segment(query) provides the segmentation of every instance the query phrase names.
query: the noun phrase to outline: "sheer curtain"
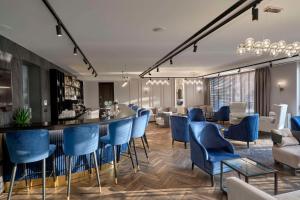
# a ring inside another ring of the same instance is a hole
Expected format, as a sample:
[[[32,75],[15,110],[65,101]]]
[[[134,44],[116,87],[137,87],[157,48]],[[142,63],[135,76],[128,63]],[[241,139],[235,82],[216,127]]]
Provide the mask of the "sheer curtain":
[[[247,72],[219,77],[211,78],[209,79],[210,85],[210,102],[213,107],[214,111],[217,111],[220,107],[228,105],[232,102],[247,102],[248,105],[247,110],[249,112],[254,112],[254,98],[255,94],[254,90],[255,80],[255,71]]]

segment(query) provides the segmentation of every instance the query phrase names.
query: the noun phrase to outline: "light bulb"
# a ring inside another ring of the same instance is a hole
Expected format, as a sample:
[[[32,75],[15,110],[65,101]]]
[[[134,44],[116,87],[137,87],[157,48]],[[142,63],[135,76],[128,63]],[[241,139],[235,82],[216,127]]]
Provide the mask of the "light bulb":
[[[294,42],[293,45],[295,50],[300,50],[300,42]]]
[[[279,55],[278,54],[278,51],[277,53],[276,49],[271,49],[270,51],[270,55],[275,56]]]
[[[271,43],[272,42],[268,39],[264,39],[263,42],[263,47],[265,48],[269,48],[269,47]]]
[[[278,48],[278,44],[277,43],[273,43],[270,45],[270,49],[277,49]]]
[[[254,47],[257,48],[261,48],[262,46],[262,42],[258,41],[254,43]]]
[[[246,46],[252,46],[254,43],[254,39],[252,38],[247,38],[245,41]]]
[[[280,40],[278,43],[279,48],[284,49],[286,46],[286,42],[284,40]]]

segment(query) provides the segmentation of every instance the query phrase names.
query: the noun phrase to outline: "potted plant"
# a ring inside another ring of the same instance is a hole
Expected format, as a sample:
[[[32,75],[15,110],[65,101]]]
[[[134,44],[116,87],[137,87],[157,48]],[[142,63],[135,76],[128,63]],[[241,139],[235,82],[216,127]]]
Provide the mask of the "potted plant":
[[[18,108],[15,112],[13,118],[15,124],[20,127],[25,127],[29,125],[30,125],[31,117],[30,109],[28,108]]]

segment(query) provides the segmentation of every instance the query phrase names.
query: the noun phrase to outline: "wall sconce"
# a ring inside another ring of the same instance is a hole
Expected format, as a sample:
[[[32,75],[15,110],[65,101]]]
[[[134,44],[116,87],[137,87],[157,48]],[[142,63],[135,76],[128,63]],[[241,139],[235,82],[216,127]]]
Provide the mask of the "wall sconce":
[[[143,91],[146,93],[144,94],[148,94],[148,93],[150,89],[147,85],[146,87],[143,88]]]
[[[196,89],[199,93],[202,91],[202,87],[201,86],[197,86]]]
[[[284,91],[286,84],[286,82],[284,81],[279,81],[277,84],[279,88],[280,92]]]

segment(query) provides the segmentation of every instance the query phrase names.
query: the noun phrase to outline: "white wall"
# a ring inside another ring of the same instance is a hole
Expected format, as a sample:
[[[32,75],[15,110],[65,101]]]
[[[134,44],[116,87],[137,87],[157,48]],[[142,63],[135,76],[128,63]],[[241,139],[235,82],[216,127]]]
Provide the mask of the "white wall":
[[[88,108],[98,108],[99,106],[99,97],[98,82],[86,81],[84,81],[83,84],[84,101],[84,105]]]
[[[299,114],[299,85],[298,80],[299,72],[299,68],[297,63],[288,63],[286,64],[279,65],[272,68],[271,69],[271,86],[272,84],[271,93],[271,105],[276,104],[288,104],[288,113],[295,115]],[[278,82],[282,82],[285,83],[284,90],[280,91],[278,86]]]
[[[131,79],[129,83],[126,87],[122,88],[122,82],[115,82],[114,86],[115,98],[120,102],[118,103],[123,103],[127,104],[132,103],[138,104],[139,106],[146,107],[175,107],[175,79],[169,79],[169,85],[150,85],[146,86],[147,79]],[[186,96],[188,102],[187,106],[199,105],[203,104],[203,94],[196,91],[196,86],[188,89],[187,90],[189,93]],[[149,87],[149,91],[145,91],[145,87]]]

